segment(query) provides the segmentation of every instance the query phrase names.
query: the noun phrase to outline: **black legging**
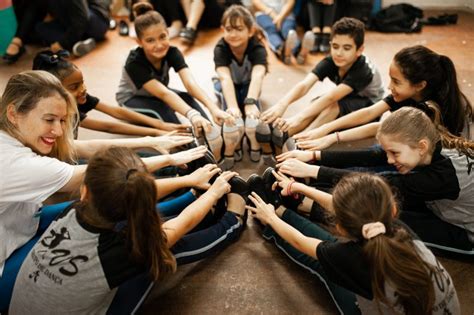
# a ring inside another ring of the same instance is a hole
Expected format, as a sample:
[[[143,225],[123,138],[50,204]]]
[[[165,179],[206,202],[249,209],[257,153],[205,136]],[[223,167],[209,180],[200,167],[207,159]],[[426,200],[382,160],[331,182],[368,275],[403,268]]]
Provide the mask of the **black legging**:
[[[313,28],[318,27],[322,29],[327,26],[331,27],[334,22],[335,8],[335,2],[331,5],[325,5],[315,1],[316,0],[308,0],[308,12],[310,20],[310,27]]]
[[[37,41],[37,37],[34,30],[36,24],[44,19],[47,13],[47,9],[46,2],[42,0],[13,0],[13,6],[14,10],[17,20],[18,25],[15,37],[17,37],[21,39],[23,43],[28,42],[33,42]]]
[[[180,4],[178,0],[172,0],[174,1],[166,0],[151,0],[150,2],[153,6],[155,10],[159,12],[163,17],[168,25],[171,25],[171,23],[177,20],[182,20],[183,16],[180,13],[181,9],[180,8]]]

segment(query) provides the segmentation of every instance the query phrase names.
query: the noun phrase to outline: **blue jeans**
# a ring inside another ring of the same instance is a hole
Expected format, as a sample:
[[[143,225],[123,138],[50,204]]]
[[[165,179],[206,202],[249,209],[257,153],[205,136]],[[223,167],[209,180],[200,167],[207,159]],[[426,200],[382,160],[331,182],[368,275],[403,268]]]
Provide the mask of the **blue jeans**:
[[[296,22],[295,18],[292,13],[286,17],[283,21],[280,30],[278,30],[272,19],[269,15],[265,14],[260,14],[256,16],[256,21],[258,25],[262,28],[273,52],[277,52],[281,49],[287,37],[290,30],[296,30]],[[292,52],[295,56],[300,49],[301,42],[298,39],[296,45]]]
[[[24,260],[32,248],[37,242],[41,236],[55,218],[73,202],[64,202],[58,204],[46,206],[41,208],[39,227],[34,237],[21,247],[17,249],[9,256],[5,262],[3,273],[0,279],[0,312],[7,310],[10,302],[15,281],[20,268]]]
[[[250,84],[251,83],[247,83],[243,84],[234,84],[235,95],[236,97],[237,103],[242,114],[244,118],[245,116],[244,105],[244,101],[247,96]],[[221,104],[224,111],[226,111],[228,107],[223,94],[222,90],[222,86],[219,80],[215,80],[217,81],[214,81],[214,91]],[[261,110],[261,108],[259,100],[257,100],[257,102],[256,106]]]
[[[182,237],[171,249],[176,259],[178,266],[198,261],[211,255],[221,250],[233,242],[238,239],[243,229],[243,226],[234,214],[226,211],[224,215],[216,221],[200,228],[201,229],[195,229]],[[142,304],[153,287],[155,283],[150,280],[147,273],[143,273],[128,281],[119,287],[111,305],[108,310],[107,314],[127,314],[134,313]],[[160,214],[177,215],[196,199],[193,194],[189,192],[174,200],[158,204]]]
[[[268,226],[264,229],[263,237],[268,240],[273,240],[278,248],[282,251],[294,262],[319,278],[327,288],[340,313],[343,314],[360,314],[355,294],[348,290],[335,284],[328,279],[326,274],[320,263],[314,258],[300,252],[293,247],[279,236],[272,228]],[[307,219],[290,210],[286,210],[281,219],[295,228],[303,234],[309,237],[313,237],[325,241],[331,241],[335,242],[336,238],[318,225],[313,223]]]

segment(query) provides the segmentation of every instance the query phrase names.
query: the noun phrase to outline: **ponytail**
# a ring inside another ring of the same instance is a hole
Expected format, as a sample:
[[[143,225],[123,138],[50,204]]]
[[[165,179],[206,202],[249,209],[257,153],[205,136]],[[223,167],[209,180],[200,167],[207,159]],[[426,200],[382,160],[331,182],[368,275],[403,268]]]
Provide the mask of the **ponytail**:
[[[125,235],[127,246],[130,252],[130,258],[137,264],[147,266],[150,274],[155,281],[176,270],[176,262],[168,247],[166,235],[162,228],[162,222],[156,210],[157,194],[155,182],[153,176],[147,172],[145,165],[132,150],[125,148],[113,147],[96,153],[90,161],[85,176],[84,183],[90,194],[87,202],[84,206],[95,212],[104,222],[115,223],[126,220],[127,224],[123,231]]]
[[[77,69],[78,69],[74,64],[66,59],[65,58],[69,57],[69,53],[65,50],[61,50],[55,53],[50,50],[46,50],[38,53],[35,57],[33,61],[32,70],[43,70],[48,72],[52,74],[56,77],[61,81],[63,80]]]
[[[434,304],[435,296],[431,273],[437,273],[435,267],[428,264],[419,256],[411,237],[404,229],[394,226],[393,222],[394,212],[396,208],[396,201],[388,184],[379,176],[363,173],[355,173],[342,178],[333,190],[333,206],[336,216],[336,222],[349,236],[362,244],[362,249],[370,267],[372,291],[375,300],[393,308],[400,307],[408,314],[429,314]],[[395,301],[393,305],[387,296],[386,286],[393,288]]]
[[[154,179],[149,173],[141,171],[134,171],[126,178],[126,187],[124,193],[124,198],[126,202],[124,206],[127,214],[127,243],[130,249],[132,259],[138,263],[142,263],[150,267],[150,273],[154,280],[160,279],[162,275],[174,272],[176,267],[174,257],[167,248],[167,240],[165,232],[161,228],[162,222],[156,211],[157,194]]]
[[[465,125],[470,122],[465,119],[473,120],[473,113],[471,105],[467,98],[459,89],[455,67],[452,61],[449,57],[443,55],[439,55],[439,62],[442,69],[444,80],[438,91],[438,100],[439,104],[452,104],[452,106],[445,106],[442,110],[442,115],[444,118],[444,124],[454,135],[458,135],[464,130]]]

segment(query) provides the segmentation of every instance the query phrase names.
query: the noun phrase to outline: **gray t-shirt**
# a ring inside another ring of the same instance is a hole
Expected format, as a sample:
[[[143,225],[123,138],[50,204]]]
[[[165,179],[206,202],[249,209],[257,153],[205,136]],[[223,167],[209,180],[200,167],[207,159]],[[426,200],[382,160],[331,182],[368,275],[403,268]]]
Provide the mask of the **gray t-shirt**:
[[[105,314],[113,299],[118,286],[130,278],[146,270],[130,261],[122,234],[114,231],[95,228],[81,221],[74,205],[52,223],[26,258],[17,277],[9,310],[9,314]]]

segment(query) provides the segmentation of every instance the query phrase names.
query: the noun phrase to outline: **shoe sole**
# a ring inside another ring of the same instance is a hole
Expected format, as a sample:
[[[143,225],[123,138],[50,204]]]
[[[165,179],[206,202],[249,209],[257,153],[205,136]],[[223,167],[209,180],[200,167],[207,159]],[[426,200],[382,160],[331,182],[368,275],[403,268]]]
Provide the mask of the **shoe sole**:
[[[96,43],[94,39],[90,38],[88,39],[83,41],[76,44],[73,48],[73,54],[77,57],[81,57],[87,54],[91,51],[96,47]]]

